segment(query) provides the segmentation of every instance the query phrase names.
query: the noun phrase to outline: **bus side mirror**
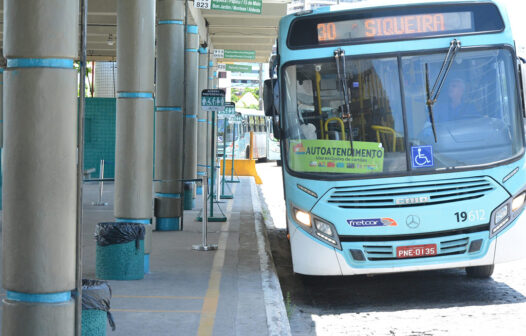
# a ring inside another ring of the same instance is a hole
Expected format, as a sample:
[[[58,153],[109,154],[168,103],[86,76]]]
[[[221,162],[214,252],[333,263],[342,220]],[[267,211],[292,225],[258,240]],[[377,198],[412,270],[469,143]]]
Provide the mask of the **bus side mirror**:
[[[274,103],[273,94],[272,79],[268,79],[264,81],[263,94],[264,112],[265,116],[270,117],[274,116]]]
[[[281,138],[281,129],[279,119],[279,115],[278,117],[277,115],[273,117],[271,121],[272,121],[273,125],[273,135],[276,140],[280,140]]]

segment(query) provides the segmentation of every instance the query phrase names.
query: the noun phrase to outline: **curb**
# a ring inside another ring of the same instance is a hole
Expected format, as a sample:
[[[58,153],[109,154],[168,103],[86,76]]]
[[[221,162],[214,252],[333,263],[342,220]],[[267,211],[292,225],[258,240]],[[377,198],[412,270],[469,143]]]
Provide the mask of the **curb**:
[[[250,179],[251,193],[253,204],[255,227],[257,238],[258,252],[260,259],[261,274],[267,321],[268,331],[268,335],[273,336],[291,336],[290,324],[287,315],[283,296],[271,252],[266,230],[258,191],[254,179]]]

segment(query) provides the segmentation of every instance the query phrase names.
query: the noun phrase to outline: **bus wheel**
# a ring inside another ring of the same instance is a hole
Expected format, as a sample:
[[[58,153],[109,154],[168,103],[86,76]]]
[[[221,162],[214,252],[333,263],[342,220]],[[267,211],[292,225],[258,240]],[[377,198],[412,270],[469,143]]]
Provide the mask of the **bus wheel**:
[[[485,265],[483,266],[466,267],[466,273],[468,277],[473,278],[480,278],[478,279],[489,278],[493,273],[494,269],[494,265]]]

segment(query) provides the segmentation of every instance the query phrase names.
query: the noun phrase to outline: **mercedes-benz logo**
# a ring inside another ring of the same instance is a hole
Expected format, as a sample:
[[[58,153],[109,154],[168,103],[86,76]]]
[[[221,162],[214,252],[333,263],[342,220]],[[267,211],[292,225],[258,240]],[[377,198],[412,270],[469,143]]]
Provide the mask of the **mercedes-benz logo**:
[[[420,224],[420,219],[418,216],[414,215],[409,215],[406,219],[406,225],[410,228],[414,229],[418,227]]]

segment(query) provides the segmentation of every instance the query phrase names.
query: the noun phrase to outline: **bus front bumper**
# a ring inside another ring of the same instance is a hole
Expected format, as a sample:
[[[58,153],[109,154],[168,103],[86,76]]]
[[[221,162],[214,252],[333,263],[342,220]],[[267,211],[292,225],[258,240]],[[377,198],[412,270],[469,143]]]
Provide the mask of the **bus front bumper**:
[[[476,233],[425,239],[416,239],[408,241],[370,242],[341,242],[342,250],[337,249],[315,238],[294,224],[290,224],[290,241],[294,272],[307,275],[319,275],[323,276],[375,274],[405,272],[457,268],[495,264],[526,258],[526,217],[523,213],[505,230],[493,239],[489,239],[489,232],[485,231]],[[396,258],[396,247],[403,246],[425,245],[428,244],[436,244],[439,252],[438,256],[413,258]],[[382,247],[391,246],[393,254],[384,258],[372,258],[364,251],[364,260],[355,260],[351,254],[351,250],[364,250],[364,247]],[[482,240],[480,248],[476,251],[470,252],[471,242]],[[465,242],[465,250],[455,247],[456,241]],[[446,250],[442,251],[442,246],[453,246],[453,250]]]

